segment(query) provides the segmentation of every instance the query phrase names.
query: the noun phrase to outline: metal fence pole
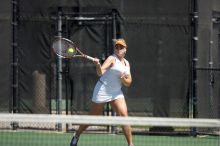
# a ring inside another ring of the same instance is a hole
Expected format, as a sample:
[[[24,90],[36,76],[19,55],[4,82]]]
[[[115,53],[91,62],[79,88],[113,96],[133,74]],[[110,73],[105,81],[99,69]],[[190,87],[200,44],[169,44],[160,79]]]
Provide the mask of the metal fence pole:
[[[62,114],[62,59],[61,57],[57,57],[57,114]],[[57,24],[58,26],[57,25],[58,31],[58,37],[62,37],[62,10],[59,6],[58,11],[58,15]],[[58,123],[57,127],[59,132],[60,131],[62,130],[62,126],[61,123]]]

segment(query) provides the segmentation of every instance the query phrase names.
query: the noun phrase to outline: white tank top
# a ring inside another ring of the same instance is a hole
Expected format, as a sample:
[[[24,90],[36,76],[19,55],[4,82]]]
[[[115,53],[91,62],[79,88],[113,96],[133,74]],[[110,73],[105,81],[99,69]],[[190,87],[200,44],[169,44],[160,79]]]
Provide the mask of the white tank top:
[[[122,83],[121,84],[121,80],[120,78],[122,73],[130,74],[129,62],[125,59],[123,60],[125,60],[125,64],[124,64],[120,61],[116,55],[113,55],[114,59],[115,57],[115,62],[113,66],[109,69],[100,77],[100,81],[104,84],[112,88],[113,90],[113,87],[116,91],[117,90],[121,89]]]

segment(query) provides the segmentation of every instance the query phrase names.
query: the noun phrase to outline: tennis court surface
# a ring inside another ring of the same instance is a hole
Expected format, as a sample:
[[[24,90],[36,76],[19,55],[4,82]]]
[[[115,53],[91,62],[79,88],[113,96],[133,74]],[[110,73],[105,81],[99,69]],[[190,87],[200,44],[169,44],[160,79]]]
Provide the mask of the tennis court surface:
[[[213,119],[194,119],[172,118],[154,118],[134,117],[124,118],[120,117],[88,116],[71,116],[59,115],[15,114],[0,114],[0,146],[10,146],[14,145],[19,146],[68,146],[72,136],[79,124],[87,124],[91,125],[81,136],[78,146],[127,146],[126,141],[121,129],[121,125],[125,125],[129,124],[132,125],[133,133],[133,141],[135,146],[219,146],[219,130],[220,124],[219,120]]]

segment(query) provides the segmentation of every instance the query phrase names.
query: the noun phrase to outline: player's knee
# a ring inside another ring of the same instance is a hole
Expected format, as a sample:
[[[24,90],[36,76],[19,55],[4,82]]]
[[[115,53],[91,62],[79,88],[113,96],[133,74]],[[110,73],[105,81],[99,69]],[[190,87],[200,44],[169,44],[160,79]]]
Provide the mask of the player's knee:
[[[126,117],[128,116],[128,112],[126,111],[122,111],[124,112],[120,112],[119,116]]]

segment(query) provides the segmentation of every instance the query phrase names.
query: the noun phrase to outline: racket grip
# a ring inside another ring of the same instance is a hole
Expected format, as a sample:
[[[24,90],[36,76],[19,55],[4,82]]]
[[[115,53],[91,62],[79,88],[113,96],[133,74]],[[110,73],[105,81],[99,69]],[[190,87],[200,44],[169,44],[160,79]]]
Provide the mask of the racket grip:
[[[85,55],[85,58],[90,59],[88,60],[94,61],[96,59],[87,55]]]

